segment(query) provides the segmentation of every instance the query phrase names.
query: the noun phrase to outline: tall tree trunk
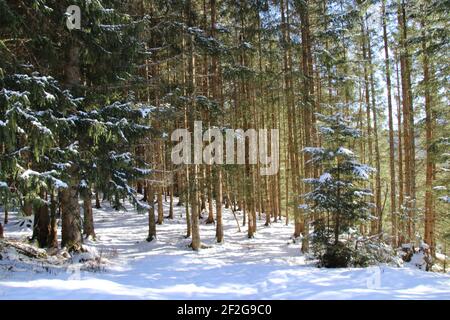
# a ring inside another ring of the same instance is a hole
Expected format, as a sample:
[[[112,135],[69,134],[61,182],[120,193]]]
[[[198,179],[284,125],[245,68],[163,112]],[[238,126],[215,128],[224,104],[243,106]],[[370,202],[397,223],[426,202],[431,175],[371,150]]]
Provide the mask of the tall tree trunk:
[[[414,124],[413,105],[411,87],[410,65],[407,41],[407,27],[406,8],[404,0],[400,0],[398,6],[398,16],[400,39],[400,48],[401,46],[400,57],[401,80],[402,92],[403,122],[403,131],[404,137],[403,141],[404,151],[405,173],[405,206],[408,217],[407,226],[407,241],[410,242],[414,240],[415,228],[415,147]]]
[[[299,177],[298,154],[297,136],[295,132],[297,127],[296,120],[295,100],[292,90],[292,81],[291,76],[292,62],[290,46],[288,45],[290,42],[289,5],[288,1],[280,0],[280,7],[282,26],[282,40],[285,47],[283,51],[283,63],[284,85],[287,109],[289,115],[288,119],[288,145],[290,161],[289,174],[291,176],[292,192],[295,195],[299,195]],[[296,238],[300,236],[302,230],[302,226],[298,207],[297,196],[293,198],[293,204],[295,224],[293,237]]]
[[[396,194],[396,183],[395,160],[394,130],[393,125],[393,114],[391,86],[390,63],[387,30],[385,4],[386,0],[382,0],[382,13],[383,35],[385,59],[385,70],[387,94],[388,112],[389,138],[389,149],[390,195],[390,204],[391,226],[392,246],[397,247],[398,230],[397,232],[397,217]]]
[[[426,169],[425,202],[425,231],[424,240],[429,245],[432,255],[435,256],[435,214],[433,206],[433,195],[432,191],[433,179],[433,161],[432,156],[433,130],[432,99],[430,87],[430,64],[427,49],[427,41],[425,28],[426,28],[425,18],[422,18],[421,26],[422,30],[423,69],[423,82],[425,95],[426,131]]]
[[[368,29],[368,19],[366,14],[367,41],[368,57],[369,61],[370,73],[370,80],[371,92],[372,114],[374,123],[374,127],[375,153],[375,163],[376,167],[375,180],[375,194],[376,214],[378,221],[376,232],[381,234],[382,230],[383,217],[382,214],[381,191],[381,174],[380,153],[379,149],[378,128],[378,118],[376,104],[376,97],[374,76],[374,72],[372,60],[372,55],[371,40],[370,33]]]
[[[403,208],[404,204],[404,187],[403,150],[403,143],[402,120],[402,114],[401,110],[402,106],[400,90],[400,79],[398,62],[397,53],[396,55],[395,63],[396,75],[396,83],[397,92],[396,96],[397,110],[397,126],[398,148],[397,146],[398,154],[398,187],[399,191],[398,206],[398,218],[399,218],[397,222],[398,226],[398,234],[397,245],[399,246],[405,242],[405,235],[403,214],[404,212]]]
[[[299,6],[301,26],[302,50],[303,89],[302,87],[304,104],[303,107],[304,145],[307,146],[314,146],[315,144],[313,123],[314,94],[314,80],[312,60],[310,29],[309,12],[309,0],[304,0]],[[309,220],[308,215],[304,215],[302,235],[302,252],[308,252],[309,248],[309,226]],[[312,178],[314,175],[314,169],[311,162],[311,158],[309,154],[304,154],[303,159],[303,165],[305,178]],[[309,187],[305,186],[305,192],[309,191]]]
[[[80,213],[78,186],[78,182],[75,178],[77,175],[77,168],[72,167],[70,171],[70,175],[72,179],[69,184],[68,188],[62,190],[60,199],[61,203],[61,218],[62,222],[61,241],[61,247],[66,247],[68,251],[82,251],[82,229]],[[65,84],[71,89],[76,92],[81,81],[80,58],[80,48],[75,42],[70,44],[68,49],[67,60],[64,71],[65,73]]]
[[[368,160],[368,164],[372,166],[373,164],[373,152],[372,133],[371,112],[370,89],[369,75],[368,64],[368,60],[366,41],[366,34],[365,21],[363,17],[361,17],[361,31],[363,36],[362,39],[362,50],[364,62],[363,68],[364,72],[364,92],[366,108],[366,120],[367,132],[366,130],[368,147],[367,150]],[[378,224],[376,219],[372,219],[370,225],[370,232],[373,234],[377,233]],[[377,216],[376,211],[376,207],[372,211],[372,215]],[[373,189],[373,182],[371,179],[370,184],[371,189]]]

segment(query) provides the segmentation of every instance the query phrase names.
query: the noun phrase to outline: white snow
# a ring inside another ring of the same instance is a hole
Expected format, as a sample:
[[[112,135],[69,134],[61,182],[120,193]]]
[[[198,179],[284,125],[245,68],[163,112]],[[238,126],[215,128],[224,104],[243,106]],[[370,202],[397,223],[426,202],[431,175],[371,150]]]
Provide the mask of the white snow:
[[[52,94],[45,91],[44,90],[45,98],[46,100],[50,102],[52,102],[56,100],[56,97]]]
[[[354,155],[353,151],[350,150],[344,147],[339,147],[337,151],[336,150],[336,154],[341,155],[350,156],[354,156]]]
[[[158,241],[146,243],[148,215],[137,214],[127,203],[125,211],[114,211],[104,203],[105,209],[94,210],[97,237],[97,241],[88,241],[88,255],[96,254],[104,257],[109,261],[104,271],[94,272],[77,269],[77,264],[49,271],[40,270],[36,267],[16,265],[8,272],[6,259],[0,261],[0,299],[450,299],[450,275],[422,271],[407,267],[399,268],[388,266],[349,269],[318,269],[300,253],[300,244],[292,242],[293,225],[285,226],[284,221],[264,227],[264,214],[258,224],[258,230],[255,239],[247,239],[245,226],[238,232],[236,222],[228,209],[224,210],[225,243],[220,245],[214,242],[215,226],[201,223],[201,240],[208,247],[195,253],[188,247],[190,240],[184,238],[185,230],[184,210],[175,205],[174,220],[165,220],[163,225],[157,225]],[[10,238],[24,238],[31,230],[18,230],[13,221],[18,219],[12,214],[12,220],[5,228],[5,235]],[[164,207],[166,216],[169,204],[165,202]],[[242,215],[238,213],[238,219],[242,223]]]
[[[40,173],[30,169],[28,169],[21,174],[21,178],[27,180],[25,179],[29,179],[32,176],[39,176],[40,174]]]
[[[319,181],[320,183],[324,183],[329,180],[332,180],[332,177],[330,173],[326,172],[324,173],[319,177]]]

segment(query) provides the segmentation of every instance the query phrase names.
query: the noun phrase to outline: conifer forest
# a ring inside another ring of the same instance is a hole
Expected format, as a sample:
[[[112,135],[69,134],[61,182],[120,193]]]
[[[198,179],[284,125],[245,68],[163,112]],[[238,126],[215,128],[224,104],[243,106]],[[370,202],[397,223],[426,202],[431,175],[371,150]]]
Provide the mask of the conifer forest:
[[[69,299],[223,300],[300,299],[450,299],[450,148],[449,69],[450,0],[0,0],[0,300]],[[209,310],[185,308],[177,314],[209,314]],[[246,310],[251,314],[271,313],[268,307]]]

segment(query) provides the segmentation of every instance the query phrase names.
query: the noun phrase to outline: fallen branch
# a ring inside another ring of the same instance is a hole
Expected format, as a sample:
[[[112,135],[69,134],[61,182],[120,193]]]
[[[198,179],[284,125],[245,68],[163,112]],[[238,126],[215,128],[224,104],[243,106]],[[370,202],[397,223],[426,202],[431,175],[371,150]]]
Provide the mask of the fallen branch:
[[[47,258],[47,255],[45,251],[39,249],[27,244],[19,242],[14,242],[7,240],[3,239],[1,240],[0,241],[0,247],[11,247],[15,249],[18,253],[26,256],[32,258],[39,258],[37,259],[43,258]]]

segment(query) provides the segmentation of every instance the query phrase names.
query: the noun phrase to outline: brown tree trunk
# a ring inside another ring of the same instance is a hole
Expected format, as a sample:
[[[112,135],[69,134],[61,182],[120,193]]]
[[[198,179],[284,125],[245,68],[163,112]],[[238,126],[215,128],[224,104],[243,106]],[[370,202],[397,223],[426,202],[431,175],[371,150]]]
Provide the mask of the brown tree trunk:
[[[397,217],[396,194],[396,183],[395,160],[394,130],[393,125],[393,109],[392,105],[391,82],[390,68],[389,51],[387,33],[386,17],[385,4],[386,0],[382,0],[382,13],[383,35],[385,59],[385,70],[387,94],[388,112],[389,138],[389,155],[390,189],[390,204],[391,228],[392,244],[394,248],[397,246],[398,231],[397,230]]]
[[[433,257],[435,254],[435,214],[433,206],[433,195],[432,191],[433,179],[433,156],[432,152],[433,134],[432,98],[430,90],[430,69],[427,48],[427,41],[425,31],[425,20],[423,17],[421,24],[422,30],[423,70],[423,82],[425,94],[426,132],[426,169],[425,202],[425,226],[424,239],[430,248]]]
[[[196,251],[200,250],[201,242],[199,228],[199,212],[198,199],[199,201],[197,186],[197,165],[194,165],[193,182],[192,194],[191,199],[191,208],[192,214],[191,212],[192,222],[191,220],[192,226],[192,237],[191,248]]]
[[[35,215],[35,219],[38,221],[35,221],[35,235],[38,242],[40,248],[46,248],[48,245],[48,241],[50,230],[50,220],[48,208],[48,205],[45,203],[36,210]],[[41,200],[45,201],[45,197]]]
[[[96,189],[95,196],[96,206],[95,204],[96,209],[101,209],[101,204],[99,195],[99,191],[97,190]]]
[[[169,212],[168,219],[172,219],[174,218],[173,203],[173,199],[174,187],[172,183],[170,186],[169,204]]]
[[[4,219],[4,223],[5,225],[8,224],[9,220],[9,212],[6,202],[5,204]]]
[[[217,176],[216,205],[216,240],[219,244],[223,242],[223,232],[222,211],[222,201],[221,203],[222,195],[222,170],[220,166],[218,166],[217,172],[218,178]]]
[[[57,231],[58,228],[57,223],[57,202],[53,193],[51,194],[50,205],[50,231],[48,239],[48,247],[51,248],[58,248],[58,244]]]
[[[214,219],[213,204],[213,197],[212,192],[213,194],[213,189],[212,178],[211,167],[208,167],[207,191],[208,205],[208,217],[206,221],[204,222],[207,224],[211,224],[215,223]],[[221,203],[221,198],[217,200]]]
[[[398,206],[397,213],[398,211],[397,227],[398,231],[397,246],[402,245],[405,241],[405,234],[403,217],[404,193],[404,188],[403,151],[403,143],[402,120],[401,104],[400,84],[400,80],[398,62],[397,56],[396,54],[395,64],[397,84],[396,83],[397,91],[396,97],[397,109],[397,126],[398,148],[397,146],[398,154],[398,185],[399,193]]]
[[[83,228],[83,234],[86,239],[90,237],[93,239],[97,238],[96,237],[94,227],[93,211],[92,204],[92,194],[90,190],[89,190],[87,195],[84,197],[83,202],[84,215]]]
[[[70,187],[61,191],[61,202],[62,234],[61,247],[65,247],[69,252],[73,251],[76,252],[82,250],[82,243],[81,224],[80,209],[78,201],[78,190],[77,186],[70,186]]]
[[[415,148],[414,125],[413,105],[411,87],[410,65],[407,41],[406,6],[403,0],[398,5],[398,19],[400,38],[400,45],[401,49],[400,54],[401,83],[402,89],[403,119],[403,129],[404,139],[403,139],[405,167],[405,207],[408,218],[407,225],[407,241],[410,242],[414,240],[415,228]]]
[[[376,95],[374,83],[374,70],[372,60],[372,53],[370,33],[368,29],[368,19],[366,14],[367,41],[368,57],[369,61],[370,73],[371,98],[374,129],[375,151],[375,163],[376,167],[375,180],[375,194],[376,214],[378,221],[376,229],[376,233],[381,233],[383,224],[382,208],[381,197],[381,174],[380,153],[379,149],[378,128],[378,118],[376,104]]]
[[[163,224],[164,216],[163,207],[163,203],[162,188],[160,187],[158,187],[157,199],[158,211],[158,217],[157,224],[159,225]]]
[[[364,92],[366,108],[366,120],[367,132],[366,130],[368,147],[367,149],[368,154],[368,163],[371,167],[373,164],[373,152],[372,133],[371,112],[370,89],[369,75],[368,64],[368,58],[366,42],[366,37],[367,37],[365,25],[365,21],[363,17],[361,17],[361,31],[363,36],[362,39],[362,50],[364,62],[363,68],[364,72]],[[376,219],[372,219],[370,225],[370,230],[371,234],[377,234],[378,224]],[[376,209],[375,207],[371,212],[373,216],[377,216]],[[371,179],[370,184],[371,189],[373,189],[373,183]]]
[[[154,196],[153,186],[149,183],[147,183],[147,189],[146,187],[147,197],[147,201],[149,205],[149,209],[148,230],[148,235],[146,241],[150,242],[157,238],[156,237],[156,225],[155,221]]]

